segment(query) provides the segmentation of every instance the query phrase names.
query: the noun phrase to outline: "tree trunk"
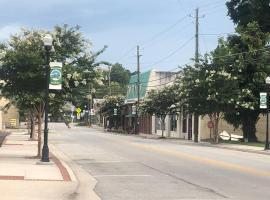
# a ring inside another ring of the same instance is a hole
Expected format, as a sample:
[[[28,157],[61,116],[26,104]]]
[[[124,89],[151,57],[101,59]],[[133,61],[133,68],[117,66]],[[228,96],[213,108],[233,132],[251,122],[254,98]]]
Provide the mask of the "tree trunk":
[[[27,131],[30,136],[30,140],[31,138],[31,119],[29,115],[27,118]]]
[[[33,114],[31,116],[31,132],[30,136],[32,140],[37,140],[37,136],[35,128],[35,118]]]
[[[212,115],[211,114],[210,119],[213,125],[213,143],[216,144],[219,142],[219,120],[220,114],[218,113],[216,113]]]
[[[163,139],[164,137],[165,123],[165,118],[162,118],[161,121],[162,137]]]
[[[37,157],[40,158],[41,158],[41,144],[42,140],[41,142],[42,127],[42,119],[41,115],[43,115],[39,112],[37,115],[38,117],[38,148]]]
[[[255,142],[257,141],[256,132],[256,126],[258,119],[258,114],[256,113],[250,113],[245,116],[247,117],[243,119],[242,128],[244,138],[248,140],[250,142]]]

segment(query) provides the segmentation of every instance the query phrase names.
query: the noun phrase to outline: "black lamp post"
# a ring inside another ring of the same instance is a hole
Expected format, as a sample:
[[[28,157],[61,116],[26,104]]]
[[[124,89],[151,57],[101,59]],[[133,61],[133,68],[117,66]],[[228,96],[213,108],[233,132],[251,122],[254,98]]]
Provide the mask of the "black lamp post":
[[[266,99],[267,97],[266,103],[267,101],[267,106],[266,110],[267,112],[267,116],[266,131],[266,135],[265,146],[265,150],[269,150],[270,149],[269,146],[269,110],[268,108],[269,104],[268,100],[269,100],[268,94],[269,96],[269,92],[267,90]],[[265,81],[267,86],[268,85],[270,84],[270,77],[267,77]]]
[[[50,59],[50,52],[52,48],[52,44],[53,40],[52,36],[50,34],[46,34],[43,40],[46,53],[46,83],[45,102],[45,115],[44,134],[44,142],[42,152],[42,156],[41,161],[44,162],[49,162],[49,156],[48,139],[48,105],[49,87],[49,73],[50,69],[49,65]]]

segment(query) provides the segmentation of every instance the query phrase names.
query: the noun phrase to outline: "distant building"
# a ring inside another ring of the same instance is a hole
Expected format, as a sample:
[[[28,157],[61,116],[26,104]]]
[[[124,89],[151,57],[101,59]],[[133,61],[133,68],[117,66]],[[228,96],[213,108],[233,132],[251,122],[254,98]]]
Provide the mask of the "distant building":
[[[171,72],[151,70],[140,74],[139,101],[141,102],[146,98],[149,91],[161,89],[168,85],[172,84],[176,76],[176,72]],[[125,103],[126,105],[122,116],[123,126],[123,130],[129,133],[135,133],[136,112],[135,107],[137,103],[138,99],[137,80],[137,75],[133,75],[130,79],[127,92]],[[139,122],[139,132],[146,134],[153,134],[153,123],[154,117],[150,116],[140,116],[138,120]],[[155,126],[154,129],[155,131]]]
[[[2,97],[2,99],[0,96],[0,130],[2,130],[6,128],[18,128],[19,126],[19,112],[15,105],[9,105],[10,101]]]

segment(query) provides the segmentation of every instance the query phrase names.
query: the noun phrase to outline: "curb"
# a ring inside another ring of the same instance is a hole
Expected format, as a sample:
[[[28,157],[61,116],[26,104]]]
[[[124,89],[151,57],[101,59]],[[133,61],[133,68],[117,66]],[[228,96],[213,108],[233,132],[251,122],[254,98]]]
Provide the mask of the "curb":
[[[230,150],[242,152],[251,153],[255,154],[266,155],[270,156],[270,151],[254,150],[246,149],[242,149],[233,147],[217,146],[209,144],[204,142],[205,143],[190,143],[192,142],[188,143],[187,142],[185,143],[181,143],[181,142],[181,140],[177,140],[176,138],[176,142],[173,142],[173,143],[182,145],[191,146],[198,146],[205,147],[216,148]],[[155,140],[157,138],[144,138],[147,139],[151,139]],[[166,139],[163,141],[166,141],[170,142],[170,137],[167,141]],[[180,141],[179,143],[178,141],[179,141]],[[162,139],[161,140],[162,142]]]
[[[224,149],[236,151],[250,153],[257,154],[266,155],[270,156],[270,151],[264,151],[256,150],[242,149],[231,147],[225,147],[217,146],[213,146],[206,144],[204,145],[199,145],[201,146],[205,146],[215,148]]]
[[[241,152],[251,153],[255,154],[266,155],[270,156],[270,150],[268,151],[253,150],[245,149],[233,148],[235,147],[214,146],[210,144],[204,143],[185,143],[181,143],[180,138],[179,140],[176,138],[172,138],[175,139],[177,142],[174,142],[175,143],[182,145],[193,146],[209,147],[214,148],[224,149],[236,151]],[[148,135],[151,137],[144,136],[146,135],[141,134],[137,135],[125,134],[128,136],[132,136],[139,137],[145,139],[155,140],[160,139],[158,140],[163,141],[161,140],[171,142],[173,141],[170,141],[171,138],[165,138],[165,140],[159,137],[156,137],[152,135]]]
[[[67,155],[63,152],[59,150],[58,149],[55,145],[51,143],[50,148],[55,156],[59,159],[66,168],[73,181],[76,182],[76,187],[74,191],[70,194],[70,198],[73,197],[71,198],[77,197],[74,199],[83,200],[88,200],[86,199],[93,200],[101,200],[98,196],[94,191],[95,187],[97,183],[97,180],[84,170]]]

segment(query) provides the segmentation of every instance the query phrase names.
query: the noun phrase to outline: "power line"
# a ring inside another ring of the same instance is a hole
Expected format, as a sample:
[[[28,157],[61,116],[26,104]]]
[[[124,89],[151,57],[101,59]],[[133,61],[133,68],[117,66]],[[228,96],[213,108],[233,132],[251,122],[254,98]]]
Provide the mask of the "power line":
[[[149,39],[148,40],[148,41],[144,42],[144,44],[140,46],[144,46],[142,47],[147,46],[145,45],[151,42],[160,36],[166,33],[172,29],[187,18],[188,18],[188,15],[185,15],[185,16],[179,19],[174,23],[165,29],[153,36]],[[128,55],[135,49],[136,49],[136,46],[133,46],[132,48],[127,51],[127,52],[122,55],[124,56],[121,56],[121,59],[125,58]]]
[[[177,20],[176,22],[169,26],[165,29],[158,33],[152,37],[146,42],[143,43],[145,44],[140,46],[145,47],[147,43],[148,43],[154,40],[160,36],[166,33],[172,29],[187,18],[188,18],[189,15],[185,15],[185,16]]]
[[[236,34],[238,33],[236,32],[226,32],[228,33],[222,32],[224,33],[202,33],[198,35],[207,36],[212,36],[223,35]]]
[[[176,49],[168,55],[157,61],[152,64],[151,66],[154,66],[158,64],[164,62],[162,61],[166,60],[174,55],[179,51],[182,49],[194,39],[194,36],[193,36],[189,39],[182,45]]]
[[[261,49],[260,49],[249,51],[238,53],[233,54],[224,56],[222,56],[210,57],[213,59],[231,57],[238,55],[249,53],[255,52],[258,51],[269,51],[269,49],[267,48],[263,48]],[[180,73],[182,71],[180,70],[177,72],[175,72],[175,74],[170,75],[166,77],[164,77],[157,79],[146,82],[140,82],[142,83],[146,83],[160,80],[164,79],[168,77],[173,76],[176,74]],[[193,62],[188,62],[190,63],[187,63],[183,65],[182,64],[182,68],[183,67],[192,63]],[[234,63],[234,61],[230,62],[233,63]],[[249,61],[245,61],[243,62],[247,62]],[[180,69],[181,67],[181,66],[179,66]],[[254,61],[256,61],[255,58]],[[134,83],[130,84],[131,85]],[[154,87],[156,86],[151,86]],[[258,58],[257,60],[259,60]],[[168,83],[170,83],[169,81]]]
[[[158,42],[154,40],[153,41],[148,43],[148,44],[143,46],[143,50],[144,49],[147,47],[148,48],[160,43],[161,42],[169,38],[168,37],[158,40]],[[185,30],[187,30],[185,29],[192,25],[192,23],[189,23],[185,25],[186,26],[181,27],[180,31],[177,32],[178,34]]]

